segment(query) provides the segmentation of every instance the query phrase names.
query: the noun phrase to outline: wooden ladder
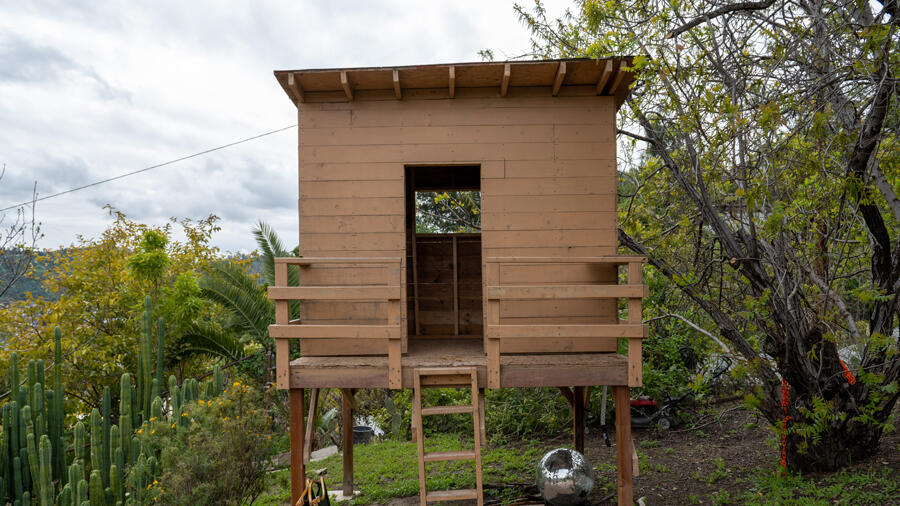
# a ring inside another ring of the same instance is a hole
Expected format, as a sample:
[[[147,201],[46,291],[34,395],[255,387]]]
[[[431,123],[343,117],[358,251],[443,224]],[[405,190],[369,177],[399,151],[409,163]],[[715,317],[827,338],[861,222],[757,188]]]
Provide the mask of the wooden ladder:
[[[481,448],[481,414],[479,408],[479,397],[477,368],[451,367],[447,368],[415,368],[414,410],[413,414],[417,439],[418,463],[420,494],[420,505],[425,506],[428,502],[466,500],[476,499],[479,506],[483,506],[483,494]],[[425,452],[422,416],[434,415],[459,414],[471,413],[473,417],[474,439],[474,449],[436,452]],[[426,482],[426,462],[451,461],[463,460],[475,460],[476,488],[428,492]],[[471,384],[471,405],[422,407],[422,387],[462,387]]]

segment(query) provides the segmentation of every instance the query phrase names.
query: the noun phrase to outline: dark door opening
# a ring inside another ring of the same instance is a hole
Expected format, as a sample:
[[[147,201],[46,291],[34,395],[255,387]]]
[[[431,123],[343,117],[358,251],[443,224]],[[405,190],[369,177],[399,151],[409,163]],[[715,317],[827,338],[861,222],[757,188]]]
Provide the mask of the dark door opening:
[[[483,335],[482,306],[480,165],[459,166],[406,166],[407,280],[409,336],[450,337],[474,337]]]

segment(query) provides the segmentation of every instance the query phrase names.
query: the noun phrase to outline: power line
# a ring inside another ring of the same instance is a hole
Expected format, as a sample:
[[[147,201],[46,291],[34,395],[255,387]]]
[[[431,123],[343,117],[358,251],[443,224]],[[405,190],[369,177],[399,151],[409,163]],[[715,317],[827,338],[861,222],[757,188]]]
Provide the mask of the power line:
[[[246,138],[213,148],[202,151],[162,163],[130,172],[70,189],[54,194],[42,197],[36,199],[0,209],[0,212],[3,212],[38,202],[70,193],[116,180],[186,160],[257,139],[293,128],[298,126],[294,124]]]

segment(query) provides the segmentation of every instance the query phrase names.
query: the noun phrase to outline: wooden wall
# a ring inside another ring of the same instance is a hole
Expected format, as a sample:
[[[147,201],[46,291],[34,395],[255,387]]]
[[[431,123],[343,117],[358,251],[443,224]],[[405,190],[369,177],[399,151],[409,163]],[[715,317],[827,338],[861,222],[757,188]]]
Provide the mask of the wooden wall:
[[[582,256],[616,254],[616,196],[615,105],[612,97],[582,96],[550,97],[546,89],[511,88],[509,97],[499,98],[495,89],[457,93],[456,99],[301,103],[299,109],[300,254],[304,256],[373,256],[400,257],[406,254],[404,165],[480,164],[483,213],[482,256]],[[502,323],[546,322],[615,322],[615,304],[596,301],[569,302],[551,301],[530,302],[508,301],[501,306]],[[510,284],[604,281],[614,281],[613,271],[579,266],[519,266],[501,268],[501,283]],[[386,316],[383,304],[374,303],[306,304],[303,317],[317,321],[378,319]],[[318,272],[308,269],[302,284],[353,284],[385,282],[371,267],[351,277],[325,268]]]

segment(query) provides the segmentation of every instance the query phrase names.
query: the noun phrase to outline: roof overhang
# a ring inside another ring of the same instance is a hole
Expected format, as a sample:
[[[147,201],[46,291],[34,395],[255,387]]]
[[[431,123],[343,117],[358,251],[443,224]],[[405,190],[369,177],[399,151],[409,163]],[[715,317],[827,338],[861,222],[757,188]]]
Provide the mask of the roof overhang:
[[[630,68],[633,56],[596,60],[587,58],[531,61],[480,62],[407,66],[330,69],[278,70],[273,73],[290,99],[297,105],[303,102],[323,102],[429,98],[453,98],[467,96],[474,90],[493,89],[499,97],[517,96],[527,92],[530,96],[543,93],[554,96],[590,95],[615,96],[616,107],[621,106],[630,91],[634,76]]]

